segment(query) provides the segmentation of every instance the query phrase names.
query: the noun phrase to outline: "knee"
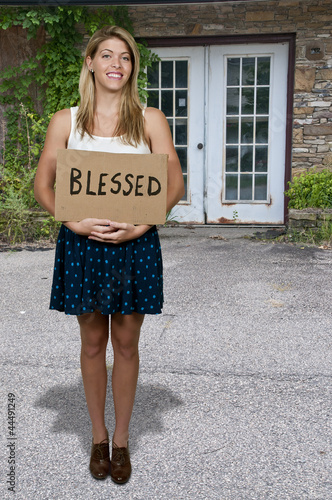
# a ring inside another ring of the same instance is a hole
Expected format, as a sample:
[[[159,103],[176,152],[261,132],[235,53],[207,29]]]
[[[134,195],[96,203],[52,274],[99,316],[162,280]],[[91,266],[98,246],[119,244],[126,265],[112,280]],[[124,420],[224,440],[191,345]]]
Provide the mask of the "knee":
[[[86,357],[86,358],[93,359],[98,357],[102,355],[106,355],[106,350],[102,345],[86,344],[82,344],[82,350],[81,348],[82,355]]]
[[[114,352],[114,356],[118,356],[129,361],[138,356],[138,346],[140,334],[140,330],[145,316],[134,313],[131,315],[124,315],[116,314],[112,316],[111,331],[111,339]]]
[[[103,337],[100,337],[96,335],[90,335],[92,336],[85,337],[82,341],[81,351],[84,356],[91,359],[101,356],[106,356],[107,343],[107,339]]]
[[[115,357],[118,356],[127,361],[130,361],[138,356],[138,347],[137,343],[127,342],[113,338],[112,341],[113,348]]]

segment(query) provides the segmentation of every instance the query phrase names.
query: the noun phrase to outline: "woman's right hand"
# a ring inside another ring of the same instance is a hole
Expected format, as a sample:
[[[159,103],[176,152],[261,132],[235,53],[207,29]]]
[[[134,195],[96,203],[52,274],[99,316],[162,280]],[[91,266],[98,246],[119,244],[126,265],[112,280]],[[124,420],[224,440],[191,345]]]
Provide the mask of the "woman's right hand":
[[[97,232],[112,233],[117,230],[109,224],[111,224],[110,220],[106,219],[87,218],[77,222],[64,222],[63,224],[68,228],[77,234],[83,236],[90,236],[92,232]]]

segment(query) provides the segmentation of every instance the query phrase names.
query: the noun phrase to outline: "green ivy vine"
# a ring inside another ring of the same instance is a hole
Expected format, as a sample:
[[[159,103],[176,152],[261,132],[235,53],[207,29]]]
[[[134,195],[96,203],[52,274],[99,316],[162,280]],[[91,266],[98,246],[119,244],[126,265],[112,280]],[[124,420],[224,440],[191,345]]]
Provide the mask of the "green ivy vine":
[[[67,6],[39,7],[0,7],[0,28],[6,30],[16,26],[22,26],[26,31],[28,40],[36,38],[42,29],[46,34],[46,42],[38,51],[36,56],[27,60],[19,67],[9,67],[0,73],[0,104],[4,112],[5,121],[2,125],[4,139],[1,148],[0,197],[0,212],[9,211],[15,204],[22,210],[22,202],[28,210],[36,206],[32,190],[34,175],[50,118],[57,110],[77,105],[79,101],[78,83],[82,60],[82,49],[84,45],[84,34],[91,36],[94,31],[106,25],[119,25],[133,34],[133,28],[126,7],[116,7],[92,9],[84,6]],[[141,56],[141,70],[139,76],[139,89],[142,102],[146,99],[147,78],[144,69],[157,59],[144,44],[138,43]]]

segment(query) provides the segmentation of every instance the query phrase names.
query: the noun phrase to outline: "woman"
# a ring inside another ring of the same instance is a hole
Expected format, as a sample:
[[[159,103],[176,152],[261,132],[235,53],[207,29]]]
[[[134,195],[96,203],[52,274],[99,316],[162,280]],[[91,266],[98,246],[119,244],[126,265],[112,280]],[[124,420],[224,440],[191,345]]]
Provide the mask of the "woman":
[[[92,443],[90,470],[95,479],[103,479],[110,473],[112,480],[124,484],[130,478],[131,468],[128,445],[130,420],[134,402],[139,366],[138,344],[145,313],[160,314],[163,301],[161,252],[156,226],[142,225],[136,226],[118,221],[110,221],[105,213],[105,219],[88,218],[77,222],[67,221],[61,227],[57,244],[50,308],[77,315],[81,338],[81,370],[88,409],[92,425]],[[63,148],[123,153],[168,153],[167,212],[181,199],[184,193],[183,177],[166,118],[159,110],[152,108],[142,109],[137,92],[137,77],[139,69],[139,54],[135,41],[126,30],[114,26],[101,29],[94,34],[88,44],[80,78],[81,103],[78,108],[65,109],[55,113],[49,125],[35,180],[35,198],[50,214],[54,215],[55,197],[56,151]],[[115,413],[115,427],[112,442],[112,459],[109,458],[109,440],[104,418],[107,380],[106,352],[110,331],[114,355],[112,385]]]

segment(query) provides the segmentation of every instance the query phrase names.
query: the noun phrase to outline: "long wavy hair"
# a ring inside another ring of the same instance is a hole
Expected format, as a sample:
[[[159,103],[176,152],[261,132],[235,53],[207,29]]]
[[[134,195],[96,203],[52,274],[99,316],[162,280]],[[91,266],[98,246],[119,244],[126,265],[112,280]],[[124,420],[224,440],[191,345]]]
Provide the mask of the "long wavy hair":
[[[139,60],[140,56],[138,48],[134,39],[129,32],[122,28],[117,26],[107,26],[95,32],[89,41],[85,52],[85,56],[80,76],[79,89],[81,99],[77,115],[77,121],[76,126],[82,137],[87,133],[91,138],[94,125],[95,97],[95,89],[94,74],[88,70],[86,59],[89,55],[93,59],[97,52],[100,43],[111,38],[115,37],[125,42],[131,56],[132,66],[132,71],[130,77],[122,90],[120,104],[118,123],[113,136],[121,136],[123,142],[135,146],[142,142],[147,142],[144,133],[144,123],[142,111],[143,108],[139,98],[137,85],[137,81],[139,70]]]

